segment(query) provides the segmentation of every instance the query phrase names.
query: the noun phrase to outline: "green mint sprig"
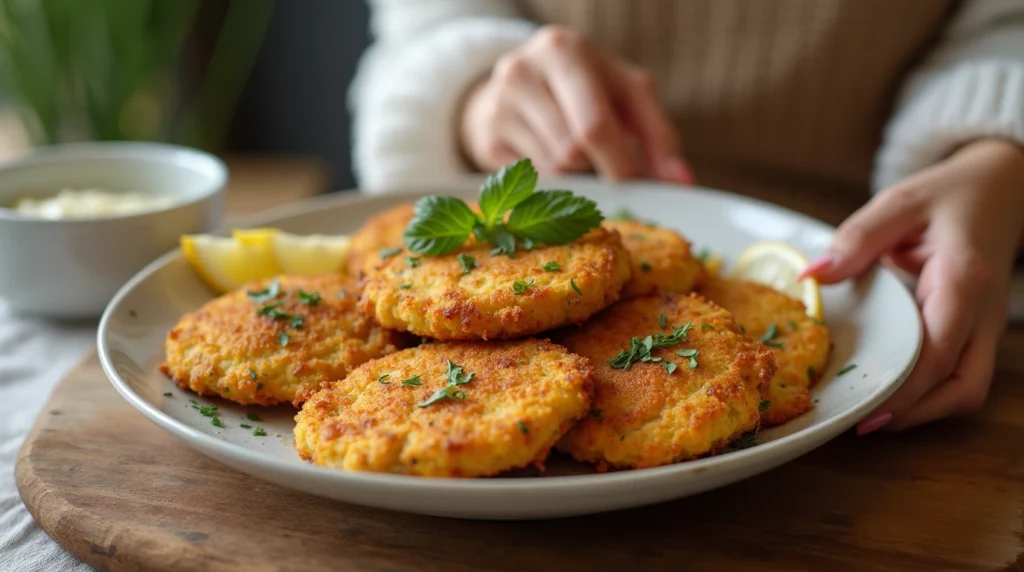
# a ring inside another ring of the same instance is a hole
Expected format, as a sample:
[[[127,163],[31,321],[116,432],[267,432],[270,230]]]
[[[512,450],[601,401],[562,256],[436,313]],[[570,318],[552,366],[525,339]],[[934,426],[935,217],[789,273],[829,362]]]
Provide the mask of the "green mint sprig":
[[[414,208],[414,217],[404,232],[405,243],[409,250],[417,254],[434,256],[446,254],[458,248],[472,235],[481,241],[496,245],[491,254],[512,255],[518,246],[530,250],[541,244],[556,245],[569,243],[599,225],[604,219],[595,202],[566,190],[535,190],[538,177],[529,157],[508,165],[487,178],[481,189],[479,202],[481,215],[477,216],[462,199],[449,196],[427,196],[417,201]]]

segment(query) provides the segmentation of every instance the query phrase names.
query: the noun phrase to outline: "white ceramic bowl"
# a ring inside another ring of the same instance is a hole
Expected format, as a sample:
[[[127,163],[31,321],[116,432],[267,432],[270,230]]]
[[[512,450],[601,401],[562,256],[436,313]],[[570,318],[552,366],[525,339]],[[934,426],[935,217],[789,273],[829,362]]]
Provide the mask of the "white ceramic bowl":
[[[28,216],[0,207],[0,295],[15,313],[51,318],[70,319],[97,318],[120,287],[149,262],[177,246],[180,234],[209,232],[220,224],[228,170],[220,160],[203,152],[166,144],[127,142],[93,142],[37,148],[22,158],[0,165],[0,205],[9,205],[20,197],[45,197],[65,188],[168,194],[181,198],[171,207],[132,215],[89,219],[51,220]]]

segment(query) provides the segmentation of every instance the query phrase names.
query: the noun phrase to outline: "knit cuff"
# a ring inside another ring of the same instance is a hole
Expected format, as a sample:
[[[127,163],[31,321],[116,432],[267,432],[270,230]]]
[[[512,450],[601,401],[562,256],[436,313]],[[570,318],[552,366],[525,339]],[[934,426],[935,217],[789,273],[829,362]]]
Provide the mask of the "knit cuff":
[[[453,20],[411,39],[399,52],[374,64],[379,67],[361,93],[355,128],[355,166],[361,189],[369,194],[380,194],[389,190],[434,184],[468,171],[459,151],[457,132],[457,117],[466,91],[487,72],[501,56],[527,40],[535,30],[535,24],[526,21],[498,18],[468,17]]]
[[[986,137],[1002,137],[1024,145],[1024,63],[1001,60],[992,60],[966,63],[938,73],[910,92],[887,127],[885,140],[876,158],[873,186],[875,191],[889,187],[906,177],[945,158],[959,147],[975,139]]]

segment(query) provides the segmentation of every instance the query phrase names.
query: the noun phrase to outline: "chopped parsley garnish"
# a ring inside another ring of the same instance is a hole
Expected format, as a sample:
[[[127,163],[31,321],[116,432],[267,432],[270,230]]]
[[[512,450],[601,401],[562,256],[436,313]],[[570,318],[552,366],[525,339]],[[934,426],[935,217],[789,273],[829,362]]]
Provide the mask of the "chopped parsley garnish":
[[[667,360],[662,360],[661,363],[664,368],[669,375],[673,374],[677,370],[677,366],[674,362]]]
[[[261,419],[259,415],[251,412],[247,412],[246,415],[247,419],[251,420],[252,421],[260,421]]]
[[[266,434],[265,430],[261,427],[256,427],[252,432],[253,437],[254,436],[266,436]]]
[[[706,248],[702,248],[696,253],[695,258],[700,261],[705,263],[710,256],[710,251]]]
[[[667,326],[666,321],[666,315],[663,313],[661,313],[658,318],[658,322],[659,326],[662,330],[666,329]]]
[[[645,261],[640,263],[640,270],[646,273],[651,271],[652,269],[652,265]]]
[[[659,333],[650,335],[643,338],[632,337],[628,349],[624,350],[608,361],[609,365],[616,369],[629,370],[635,362],[661,362],[663,358],[651,356],[651,350],[655,348],[666,347],[678,344],[679,342],[687,339],[687,332],[692,326],[692,322],[688,322],[669,335]]]
[[[517,426],[521,433],[525,434],[523,435],[529,434],[529,429],[527,425],[522,421],[517,422]]]
[[[513,285],[513,289],[514,295],[519,295],[524,293],[534,285],[535,281],[536,280],[532,279],[527,282],[518,280],[514,281]]]
[[[837,377],[842,376],[857,368],[857,364],[849,364],[844,367],[837,372]]]
[[[495,244],[497,252],[512,256],[518,241],[527,250],[540,244],[556,245],[569,243],[599,225],[604,218],[593,200],[563,190],[547,191],[535,191],[538,175],[528,157],[503,167],[499,172],[488,177],[481,188],[479,202],[480,217],[461,199],[450,196],[429,196],[419,199],[414,206],[414,217],[404,232],[405,244],[411,252],[424,255],[442,255],[457,249],[473,234],[478,240]]]
[[[248,369],[249,376],[251,380],[256,380],[258,376],[257,372],[252,368]]]
[[[261,390],[263,387],[263,382],[257,382],[256,387],[257,390]]]
[[[411,283],[405,283],[399,285],[399,288],[405,290],[411,289],[412,285]]]
[[[443,399],[465,400],[466,396],[465,392],[456,387],[467,384],[476,376],[473,372],[465,374],[462,367],[457,365],[449,359],[447,361],[448,369],[446,374],[448,378],[447,385],[436,392],[417,406],[423,408]]]
[[[457,257],[458,261],[462,267],[463,271],[463,274],[467,274],[473,269],[477,267],[476,262],[474,258],[464,253],[460,253]]]
[[[572,288],[578,295],[582,296],[583,294],[582,290],[581,290],[575,282],[574,279],[570,278],[570,284]]]
[[[603,420],[602,412],[600,409],[594,408],[589,411],[590,418],[591,417],[598,420]]]
[[[623,207],[618,210],[615,213],[612,217],[613,220],[633,220],[636,218],[632,212],[627,207]]]
[[[247,429],[251,428],[251,425],[243,423],[239,425],[241,428],[245,428]]]
[[[706,330],[713,329],[713,328],[714,327],[707,323],[702,323],[701,325],[702,329]]]
[[[791,330],[795,330],[798,329],[798,325],[794,320],[793,322],[792,320],[788,322],[788,324]]]
[[[415,374],[401,381],[402,385],[413,386],[418,386],[422,385],[421,378],[421,374]]]
[[[420,264],[421,258],[416,256],[404,256],[404,260],[410,268],[417,268]]]
[[[256,291],[248,291],[247,296],[254,301],[258,303],[266,303],[278,297],[281,292],[280,284],[276,278],[270,282],[266,288]]]
[[[284,331],[278,331],[277,338],[281,346],[287,346],[290,341],[290,336]]]
[[[551,272],[557,272],[561,270],[561,265],[556,261],[552,261],[554,260],[548,262],[542,267],[544,271]]]
[[[172,397],[172,393],[170,392],[165,392],[164,394],[163,392],[163,396],[168,397]]]
[[[222,393],[228,393],[230,392],[230,388],[226,387],[224,387],[222,391],[224,392]]]
[[[379,256],[383,259],[388,259],[397,255],[402,252],[403,249],[400,247],[387,247],[381,248],[378,252]]]
[[[279,309],[283,305],[282,301],[277,303],[265,305],[256,311],[259,316],[265,316],[274,319],[287,319],[291,317],[291,315]]]
[[[300,303],[313,307],[319,305],[322,301],[322,296],[317,292],[306,292],[300,288],[297,292],[297,296]]]
[[[218,406],[208,405],[200,405],[193,400],[190,400],[192,404],[192,408],[198,411],[201,415],[209,417],[213,417],[217,415],[218,410]]]
[[[740,331],[745,334],[746,334],[746,329],[744,325],[743,324],[739,324],[738,326]]]
[[[761,412],[765,411],[769,408],[771,404],[770,400],[762,400],[759,405],[759,411],[762,411]]]
[[[224,427],[224,425],[222,421],[221,421],[219,417],[215,416],[211,418],[210,424],[216,427]]]
[[[781,348],[783,347],[783,343],[774,339],[778,334],[778,330],[777,325],[773,322],[764,334],[760,339],[761,342],[770,347]]]
[[[730,448],[738,450],[749,448],[758,445],[755,432],[751,432],[743,435],[734,441],[729,446]]]
[[[697,369],[698,365],[696,358],[699,352],[695,349],[681,349],[674,352],[681,357],[689,358],[689,365],[690,369]]]
[[[305,317],[300,315],[295,315],[291,317],[290,324],[292,328],[297,329],[302,329],[305,324]]]
[[[390,383],[391,382],[387,380],[390,378],[390,374],[385,373],[379,375],[377,381],[382,384],[385,385],[389,385]]]

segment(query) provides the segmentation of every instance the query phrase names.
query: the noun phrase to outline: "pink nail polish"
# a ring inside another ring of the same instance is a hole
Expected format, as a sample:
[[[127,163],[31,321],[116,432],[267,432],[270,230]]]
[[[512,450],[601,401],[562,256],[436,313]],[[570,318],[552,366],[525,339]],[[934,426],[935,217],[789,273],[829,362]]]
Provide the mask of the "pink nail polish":
[[[857,426],[856,433],[860,436],[866,435],[882,428],[888,424],[893,418],[892,414],[888,412],[878,412],[880,413],[875,413],[862,420]]]
[[[802,271],[798,277],[798,281],[808,277],[815,276],[820,272],[830,267],[835,261],[834,255],[830,253],[826,253],[809,263],[807,267]]]

